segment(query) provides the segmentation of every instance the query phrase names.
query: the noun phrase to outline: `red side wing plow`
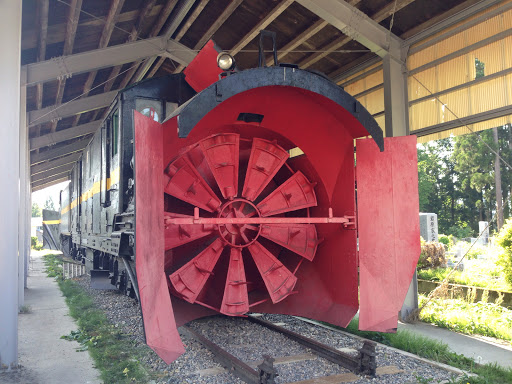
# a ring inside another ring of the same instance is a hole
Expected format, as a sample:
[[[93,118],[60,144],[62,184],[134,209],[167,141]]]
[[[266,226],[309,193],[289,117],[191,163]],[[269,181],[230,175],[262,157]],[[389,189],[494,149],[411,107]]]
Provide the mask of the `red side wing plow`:
[[[162,197],[163,172],[161,167],[163,154],[162,139],[162,126],[153,120],[144,116],[138,112],[134,112],[135,140],[135,153],[136,165],[135,169],[136,237],[136,268],[139,292],[147,344],[167,363],[174,361],[185,351],[177,330],[164,269],[165,239],[164,228],[164,203]]]
[[[359,329],[388,332],[396,330],[398,314],[404,300],[420,254],[419,209],[416,136],[407,137],[385,138],[385,152],[380,152],[373,140],[358,140],[356,145],[357,161],[356,171],[357,181],[359,247],[360,296]]]

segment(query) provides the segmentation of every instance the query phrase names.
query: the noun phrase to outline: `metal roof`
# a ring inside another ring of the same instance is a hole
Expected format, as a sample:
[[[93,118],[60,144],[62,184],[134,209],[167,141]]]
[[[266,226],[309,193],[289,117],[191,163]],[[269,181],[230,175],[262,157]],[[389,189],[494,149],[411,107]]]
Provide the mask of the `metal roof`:
[[[499,1],[453,0],[296,0],[24,0],[22,22],[22,83],[27,84],[27,106],[31,155],[32,188],[39,189],[66,179],[77,152],[84,147],[104,116],[114,92],[144,78],[180,72],[200,48],[211,38],[223,49],[234,53],[239,69],[256,67],[259,30],[264,29],[276,31],[279,60],[324,73],[339,83],[363,64],[375,62],[379,55],[379,39],[401,42],[414,41],[449,25],[446,20],[459,19]],[[378,41],[374,47],[366,42],[374,38]]]

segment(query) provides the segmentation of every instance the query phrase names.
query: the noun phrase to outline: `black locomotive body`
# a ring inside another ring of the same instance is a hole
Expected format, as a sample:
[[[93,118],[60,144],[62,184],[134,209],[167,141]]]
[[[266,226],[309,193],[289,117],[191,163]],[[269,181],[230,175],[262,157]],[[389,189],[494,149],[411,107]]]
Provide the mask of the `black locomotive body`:
[[[134,259],[134,173],[133,169],[134,137],[133,115],[135,110],[157,121],[161,122],[180,105],[192,97],[196,92],[184,81],[184,76],[180,74],[147,80],[120,91],[108,110],[108,114],[72,169],[69,185],[61,192],[61,219],[60,228],[62,248],[65,254],[85,264],[91,275],[91,283],[93,287],[105,289],[119,289],[133,297],[137,295],[135,270],[133,265]]]

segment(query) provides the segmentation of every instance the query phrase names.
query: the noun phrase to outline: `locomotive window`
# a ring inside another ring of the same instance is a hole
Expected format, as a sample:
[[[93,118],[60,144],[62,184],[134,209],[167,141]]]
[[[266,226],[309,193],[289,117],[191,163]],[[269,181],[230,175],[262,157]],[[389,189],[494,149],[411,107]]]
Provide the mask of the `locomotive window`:
[[[162,110],[162,102],[158,100],[155,100],[139,98],[136,101],[136,110],[146,116],[158,122],[161,122]]]
[[[113,113],[111,122],[112,126],[112,131],[111,129],[112,135],[112,157],[113,157],[117,154],[118,150],[118,145],[119,125],[119,111],[117,110]]]

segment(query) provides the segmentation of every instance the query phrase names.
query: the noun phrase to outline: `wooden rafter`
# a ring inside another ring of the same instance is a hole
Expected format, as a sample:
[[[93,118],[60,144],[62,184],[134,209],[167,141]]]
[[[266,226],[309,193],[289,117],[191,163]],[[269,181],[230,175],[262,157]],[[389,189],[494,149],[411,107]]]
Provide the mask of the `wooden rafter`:
[[[313,49],[313,47],[305,42],[326,27],[329,23],[324,20],[319,20],[303,32],[297,36],[283,47],[279,49],[278,56],[278,60],[280,60],[286,56],[289,53],[299,46],[303,44],[307,45],[308,48]],[[362,0],[352,0],[347,2],[353,6],[355,6]],[[271,57],[266,64],[270,66],[273,62],[273,59]]]
[[[185,0],[185,1],[180,8],[164,31],[162,35],[166,39],[170,39],[177,30],[181,24],[196,1],[197,0]],[[157,59],[160,59],[157,57],[153,57],[144,62],[144,64],[140,66],[135,74],[132,79],[132,83],[142,80],[146,75]]]
[[[213,36],[217,31],[231,15],[237,8],[242,2],[244,0],[232,0],[228,6],[224,10],[221,15],[220,15],[196,44],[193,48],[195,50],[201,49]],[[177,69],[173,72],[178,73],[184,69],[184,65],[179,65]],[[156,71],[154,67],[148,76],[151,77],[155,75]],[[165,59],[158,62],[158,69],[165,60]]]
[[[201,0],[194,10],[188,18],[184,25],[181,27],[176,36],[174,39],[179,42],[181,39],[189,29],[200,14],[204,9],[209,2],[211,0]]]
[[[46,57],[47,36],[48,28],[48,20],[49,4],[49,0],[43,0],[38,3],[38,10],[40,27],[40,31],[38,49],[37,61],[44,61]],[[43,84],[36,84],[36,109],[42,109],[43,88]]]
[[[124,4],[125,0],[112,0],[111,4],[100,39],[98,47],[100,49],[107,47],[121,10]],[[85,83],[83,88],[82,97],[86,97],[91,89],[98,72],[99,71],[95,70],[90,72],[88,77]],[[80,119],[81,114],[77,114],[72,124],[73,127],[77,125]],[[93,119],[97,118],[97,112]]]
[[[163,9],[157,21],[154,25],[148,37],[154,37],[160,34],[163,27],[176,5],[178,0],[168,0]],[[127,71],[121,83],[120,88],[125,88],[129,83],[137,71],[139,67],[144,61],[139,61],[133,65],[129,71]],[[109,83],[105,84],[108,85]]]
[[[56,44],[64,42],[66,35],[66,27],[67,23],[59,23],[57,24],[49,25],[48,30],[47,45]],[[37,48],[39,37],[39,29],[36,30],[36,27],[25,29],[25,25],[21,49],[25,50]],[[78,25],[78,28],[85,30],[92,28],[102,27],[105,23],[107,17],[98,17],[96,18],[81,19]],[[139,14],[139,10],[132,10],[120,14],[118,18],[118,23],[127,23],[134,22]],[[157,17],[163,9],[163,5],[156,5],[150,10],[149,17]]]
[[[66,35],[64,43],[63,52],[63,56],[66,56],[72,54],[74,45],[75,38],[80,16],[82,4],[82,0],[71,0],[66,27]],[[66,78],[60,78],[57,92],[55,105],[61,105],[63,97],[66,83]],[[56,122],[52,122],[51,131],[52,133],[56,131],[58,121],[54,121]]]
[[[187,19],[185,23],[179,31],[174,39],[176,41],[180,41],[181,39],[189,29],[200,14],[204,9],[210,0],[202,0],[200,2],[192,13]],[[166,57],[160,57],[156,63],[154,64],[152,69],[147,73],[147,77],[149,78],[153,77],[161,66],[165,61]],[[182,67],[181,65],[178,67]]]
[[[105,25],[103,29],[98,48],[101,49],[107,47],[111,37],[114,28],[116,23],[117,18],[124,4],[125,0],[112,0],[111,6],[109,10]],[[96,77],[98,71],[91,71],[85,83],[83,93],[85,97],[88,94],[92,87],[94,81]]]
[[[132,28],[131,32],[126,41],[128,43],[137,40],[140,34],[142,28],[142,24],[144,20],[154,6],[157,0],[148,0],[145,5],[140,11],[136,21]],[[113,68],[111,73],[109,77],[110,80],[105,84],[104,88],[104,92],[110,91],[113,85],[116,78],[119,74],[123,65],[118,65]]]
[[[293,2],[293,0],[282,0],[277,6],[268,13],[266,17],[261,20],[256,26],[239,41],[230,51],[232,55],[236,55],[239,52],[245,47],[259,34],[262,29],[264,29],[271,23],[289,7]]]
[[[349,37],[341,37],[323,46],[318,50],[322,51],[313,54],[307,57],[298,64],[300,68],[307,68],[311,66],[331,53],[335,51],[340,49],[349,42],[353,39]],[[414,1],[415,0],[398,0],[396,4],[396,10],[395,7],[395,3],[393,2],[387,5],[381,9],[372,16],[372,20],[378,23],[390,16],[393,12],[394,9],[396,13],[397,12]]]

